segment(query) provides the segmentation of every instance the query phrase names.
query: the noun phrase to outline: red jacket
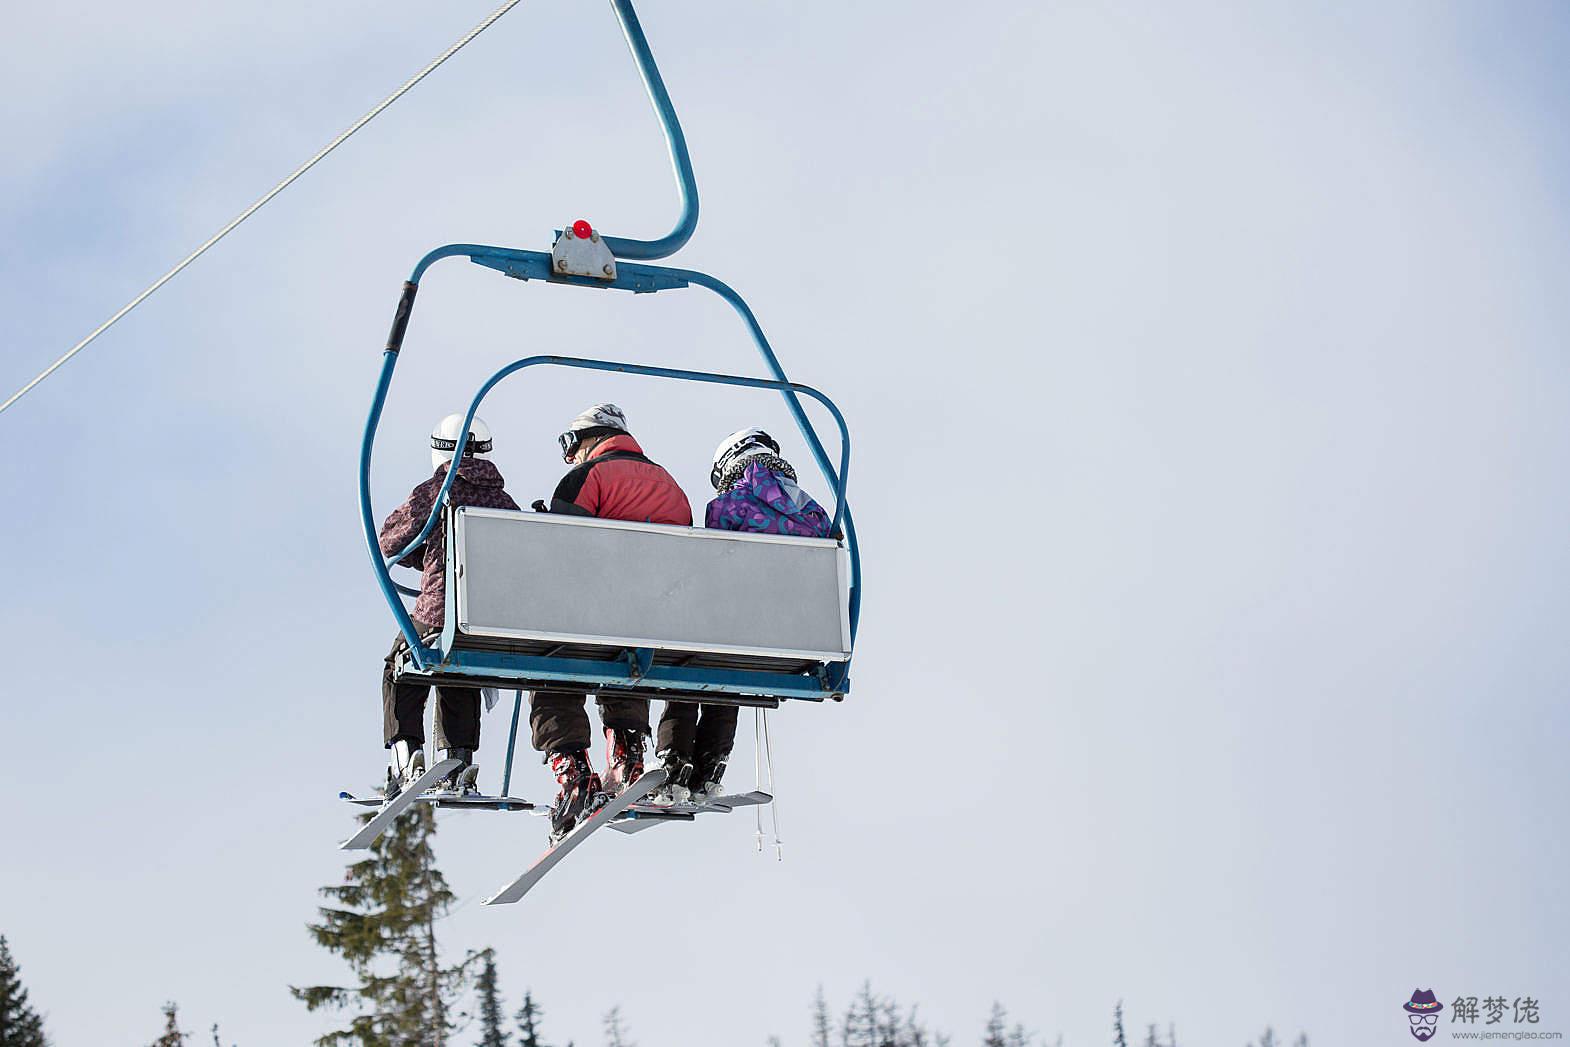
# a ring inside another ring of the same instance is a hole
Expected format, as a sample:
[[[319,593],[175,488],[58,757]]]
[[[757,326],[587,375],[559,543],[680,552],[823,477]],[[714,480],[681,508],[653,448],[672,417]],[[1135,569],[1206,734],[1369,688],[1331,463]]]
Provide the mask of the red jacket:
[[[552,512],[594,516],[598,518],[690,526],[692,522],[691,508],[686,496],[668,472],[645,457],[640,446],[631,435],[619,435],[604,441],[595,448],[588,460],[569,471],[558,485],[550,506]]]

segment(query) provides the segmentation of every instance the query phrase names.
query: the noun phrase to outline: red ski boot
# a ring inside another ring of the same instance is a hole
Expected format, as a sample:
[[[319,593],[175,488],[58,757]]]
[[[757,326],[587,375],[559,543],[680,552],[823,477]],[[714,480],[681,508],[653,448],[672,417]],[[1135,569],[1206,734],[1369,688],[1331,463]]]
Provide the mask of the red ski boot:
[[[644,773],[644,735],[642,731],[605,728],[607,746],[607,772],[604,780],[605,790],[609,797],[618,796]]]
[[[551,841],[553,845],[570,832],[577,824],[605,802],[605,795],[599,777],[593,772],[586,749],[573,752],[557,752],[549,754],[548,761],[559,785],[560,790],[550,809]]]

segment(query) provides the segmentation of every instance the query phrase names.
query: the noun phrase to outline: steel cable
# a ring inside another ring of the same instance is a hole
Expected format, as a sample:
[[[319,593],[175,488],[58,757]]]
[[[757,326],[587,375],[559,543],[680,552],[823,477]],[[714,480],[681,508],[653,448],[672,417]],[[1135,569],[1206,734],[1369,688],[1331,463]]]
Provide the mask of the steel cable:
[[[522,0],[507,0],[485,19],[378,104],[172,268],[0,405],[0,413],[4,412],[73,357],[259,210],[434,71],[466,46],[517,5]]]

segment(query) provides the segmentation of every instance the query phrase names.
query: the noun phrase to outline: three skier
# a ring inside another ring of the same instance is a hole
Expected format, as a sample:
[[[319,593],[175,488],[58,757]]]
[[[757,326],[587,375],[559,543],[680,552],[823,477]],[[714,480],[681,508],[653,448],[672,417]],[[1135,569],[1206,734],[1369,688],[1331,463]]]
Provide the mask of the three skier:
[[[619,406],[604,402],[581,412],[558,438],[564,461],[571,466],[554,491],[549,505],[536,501],[536,510],[609,519],[689,526],[693,523],[689,500],[671,475],[645,455]],[[648,698],[597,695],[607,752],[604,778],[595,772],[589,757],[592,735],[583,692],[539,691],[532,695],[530,721],[533,746],[544,755],[560,788],[550,812],[554,840],[643,775],[645,740],[650,734]],[[829,536],[830,515],[798,486],[794,468],[780,456],[780,444],[760,428],[731,433],[716,449],[709,478],[716,494],[705,510],[706,528],[813,537]],[[738,709],[728,705],[668,701],[659,725],[656,757],[668,776],[663,798],[671,802],[717,797],[735,737]],[[392,682],[393,665],[406,646],[401,634],[385,662],[383,685],[385,742],[392,753],[386,796],[391,797],[423,774],[423,712],[429,686]],[[475,792],[481,690],[442,684],[438,689],[437,745],[461,763],[445,786],[464,792]],[[384,523],[379,542],[384,555],[395,555],[411,542],[425,524],[450,464],[464,417],[456,414],[443,419],[431,435],[433,474]],[[487,458],[492,446],[490,429],[477,418],[451,490],[451,504],[517,510],[496,467]],[[440,631],[445,609],[443,534],[438,527],[401,563],[422,570],[421,592],[411,615],[423,638]]]

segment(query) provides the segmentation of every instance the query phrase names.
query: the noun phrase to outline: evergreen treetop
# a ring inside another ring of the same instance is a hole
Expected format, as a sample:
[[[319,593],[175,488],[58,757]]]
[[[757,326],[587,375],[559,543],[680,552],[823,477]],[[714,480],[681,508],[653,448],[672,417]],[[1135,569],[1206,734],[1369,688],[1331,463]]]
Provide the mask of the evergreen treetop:
[[[482,954],[483,964],[477,983],[481,1029],[481,1038],[475,1047],[508,1047],[511,1035],[502,1028],[504,1017],[497,982],[497,974],[493,951],[487,950]]]
[[[524,1001],[514,1018],[518,1025],[519,1047],[548,1047],[539,1037],[538,1024],[543,1015],[543,1009],[533,1000],[531,991],[526,990]]]
[[[441,965],[435,931],[436,921],[449,912],[455,897],[435,863],[432,841],[436,828],[433,805],[419,804],[376,841],[369,856],[348,866],[343,884],[321,888],[320,893],[334,904],[319,908],[321,923],[307,925],[314,940],[325,949],[341,956],[359,981],[354,987],[318,986],[290,989],[311,1010],[357,1010],[347,1028],[332,1031],[315,1041],[321,1047],[412,1047],[445,1047],[456,1026],[453,1006],[472,978],[472,967],[485,953],[471,953],[452,967]]]
[[[165,1027],[163,1033],[151,1043],[149,1047],[184,1047],[190,1035],[178,1029],[178,1005],[171,1000],[163,1005],[163,1013],[165,1020]]]
[[[606,1047],[636,1047],[636,1044],[629,1040],[623,1026],[619,1007],[613,1007],[604,1017],[604,1024],[606,1040]]]
[[[42,1019],[29,1005],[27,992],[21,984],[19,967],[14,960],[5,937],[0,936],[0,1047],[48,1047],[48,1041],[43,1031]]]

